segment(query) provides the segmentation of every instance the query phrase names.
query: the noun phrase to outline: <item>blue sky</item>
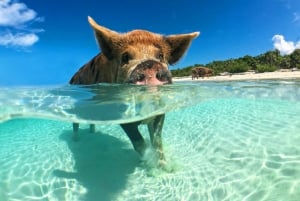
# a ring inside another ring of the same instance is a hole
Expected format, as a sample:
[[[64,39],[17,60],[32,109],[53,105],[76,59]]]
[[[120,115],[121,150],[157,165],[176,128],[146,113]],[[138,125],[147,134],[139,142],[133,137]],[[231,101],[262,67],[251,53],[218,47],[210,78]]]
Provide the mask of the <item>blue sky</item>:
[[[300,0],[294,0],[171,0],[149,0],[145,1],[139,0],[118,1],[114,0],[103,1],[97,0],[72,1],[68,0],[0,0],[0,85],[49,85],[66,84],[74,73],[85,63],[99,52],[92,30],[87,21],[87,16],[91,16],[100,24],[119,32],[126,32],[135,29],[144,29],[163,34],[176,34],[200,31],[200,36],[196,39],[183,59],[170,69],[180,68],[197,63],[205,64],[215,60],[223,60],[248,55],[254,56],[276,48],[280,50],[282,54],[289,54],[295,49],[300,47]]]

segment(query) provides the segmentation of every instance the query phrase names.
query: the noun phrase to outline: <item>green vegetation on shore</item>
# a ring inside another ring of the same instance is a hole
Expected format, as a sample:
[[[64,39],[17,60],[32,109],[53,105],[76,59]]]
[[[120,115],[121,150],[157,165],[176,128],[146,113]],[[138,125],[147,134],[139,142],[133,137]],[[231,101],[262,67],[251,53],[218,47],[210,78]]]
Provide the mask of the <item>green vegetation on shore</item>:
[[[247,55],[246,56],[234,59],[230,59],[222,61],[213,61],[205,65],[200,64],[196,64],[192,66],[188,66],[180,69],[171,70],[173,76],[175,77],[190,76],[192,68],[199,66],[207,67],[213,69],[213,74],[218,75],[223,72],[234,73],[240,73],[252,70],[256,72],[272,72],[281,69],[287,69],[296,68],[300,69],[300,49],[296,49],[292,54],[288,55],[280,55],[280,52],[277,50],[272,50],[254,57]]]

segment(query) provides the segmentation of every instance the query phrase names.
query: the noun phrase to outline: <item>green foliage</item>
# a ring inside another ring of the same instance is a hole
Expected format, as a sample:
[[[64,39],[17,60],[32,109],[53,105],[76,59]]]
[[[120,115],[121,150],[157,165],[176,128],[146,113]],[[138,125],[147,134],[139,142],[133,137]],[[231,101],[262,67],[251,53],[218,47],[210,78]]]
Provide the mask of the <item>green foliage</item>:
[[[230,59],[223,61],[213,61],[205,65],[196,64],[193,66],[189,66],[181,69],[171,70],[173,76],[177,77],[186,76],[191,76],[191,71],[194,67],[198,66],[202,66],[207,67],[213,69],[213,74],[218,75],[223,72],[236,73],[240,73],[245,72],[251,70],[258,72],[272,72],[281,68],[296,68],[300,69],[300,49],[296,49],[291,55],[282,56],[278,50],[268,51],[260,55],[253,57],[249,55],[235,59]]]
[[[194,66],[190,66],[180,69],[171,70],[171,73],[173,77],[178,77],[189,76],[191,75],[191,71],[193,67],[194,69]]]
[[[290,56],[290,60],[291,66],[293,69],[294,67],[300,69],[300,49],[296,49]]]
[[[214,61],[206,65],[206,67],[213,69],[213,75],[217,75],[221,73],[226,71],[225,66],[223,61]]]
[[[269,51],[256,57],[257,61],[258,59],[258,64],[262,64],[273,65],[279,66],[280,62],[282,58],[282,56],[280,55],[278,50],[273,50],[275,51]]]
[[[283,56],[281,59],[279,66],[281,68],[288,69],[286,68],[291,68],[292,67],[291,60],[290,56]]]
[[[273,72],[277,70],[279,68],[275,67],[277,66],[264,64],[260,64],[258,65],[257,66],[257,72],[261,73],[266,72]]]
[[[227,70],[226,68],[227,72],[232,73],[240,73],[245,72],[249,70],[249,65],[246,63],[242,61],[235,61],[231,63],[230,63],[227,68]]]

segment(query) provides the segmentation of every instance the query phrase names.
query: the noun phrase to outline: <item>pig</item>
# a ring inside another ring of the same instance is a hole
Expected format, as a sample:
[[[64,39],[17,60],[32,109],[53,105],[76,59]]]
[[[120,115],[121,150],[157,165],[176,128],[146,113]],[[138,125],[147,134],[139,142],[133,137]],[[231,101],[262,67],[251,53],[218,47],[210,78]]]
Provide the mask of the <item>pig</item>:
[[[91,17],[87,18],[94,32],[98,44],[101,50],[101,52],[84,65],[74,74],[69,83],[73,85],[87,85],[99,83],[115,83],[143,85],[163,85],[172,83],[172,77],[168,66],[176,63],[184,54],[190,45],[192,40],[198,36],[200,32],[186,33],[188,34],[167,35],[167,36],[150,32],[145,30],[134,30],[127,33],[119,33],[97,24]],[[163,151],[162,138],[162,130],[166,114],[162,114],[143,120],[135,122],[121,124],[122,128],[129,138],[136,152],[143,156],[147,147],[145,141],[138,128],[139,124],[147,124],[150,136],[151,145],[158,159],[157,163],[160,168],[166,166],[166,159]],[[74,122],[73,125],[73,137],[78,139],[79,123]],[[95,132],[95,124],[90,125],[90,132]]]
[[[207,77],[212,76],[213,72],[213,70],[209,68],[205,67],[196,67],[192,69],[192,81],[195,78],[199,79],[198,78],[199,76],[203,78],[206,76]]]

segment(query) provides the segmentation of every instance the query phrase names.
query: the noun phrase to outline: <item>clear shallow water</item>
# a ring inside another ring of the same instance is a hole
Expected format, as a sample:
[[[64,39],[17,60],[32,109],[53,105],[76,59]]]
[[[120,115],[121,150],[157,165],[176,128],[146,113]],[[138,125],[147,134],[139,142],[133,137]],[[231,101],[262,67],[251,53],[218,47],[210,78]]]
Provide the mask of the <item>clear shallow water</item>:
[[[112,118],[94,120],[100,116],[91,117],[84,113],[84,108],[75,111],[72,105],[90,107],[86,101],[94,96],[90,89],[72,89],[68,94],[65,87],[59,88],[60,93],[47,93],[58,89],[5,89],[0,92],[0,112],[2,120],[0,127],[0,200],[203,200],[300,200],[300,82],[295,80],[288,81],[279,81],[182,83],[169,87],[152,90],[152,93],[159,93],[168,95],[150,104],[152,112],[168,111],[163,131],[163,140],[167,159],[176,171],[172,173],[165,173],[158,170],[151,170],[140,162],[140,158],[133,150],[127,137],[116,123],[125,122],[128,117],[122,112]],[[69,115],[79,121],[99,121],[96,134],[90,134],[86,123],[81,126],[79,143],[71,141],[72,127],[68,119]],[[142,96],[143,101],[132,103],[128,101],[126,104],[138,111],[152,101],[146,96]],[[173,106],[167,109],[161,106],[156,108],[152,105],[161,104],[162,100]],[[132,96],[139,96],[140,91],[136,87]],[[147,113],[138,112],[141,118],[147,117]],[[23,99],[37,101],[36,105]],[[83,98],[78,98],[81,93],[86,94]],[[43,117],[43,119],[34,119],[28,117]],[[14,110],[16,102],[20,105]],[[134,114],[129,120],[135,120]],[[141,126],[141,130],[146,131],[145,127]],[[119,103],[124,105],[120,98]],[[54,103],[60,99],[60,103]],[[55,105],[52,109],[49,105]],[[22,96],[26,94],[27,99]]]
[[[59,87],[46,87],[42,88],[30,87],[8,88],[0,88],[0,122],[15,118],[28,117],[48,118],[58,120],[82,122],[83,123],[97,123],[106,124],[130,122],[140,120],[180,108],[196,104],[202,101],[219,95],[223,96],[226,94],[221,94],[215,89],[217,93],[212,93],[208,85],[200,88],[192,84],[180,84],[161,86],[146,86],[107,84],[99,84],[91,86],[73,86],[71,85]]]

